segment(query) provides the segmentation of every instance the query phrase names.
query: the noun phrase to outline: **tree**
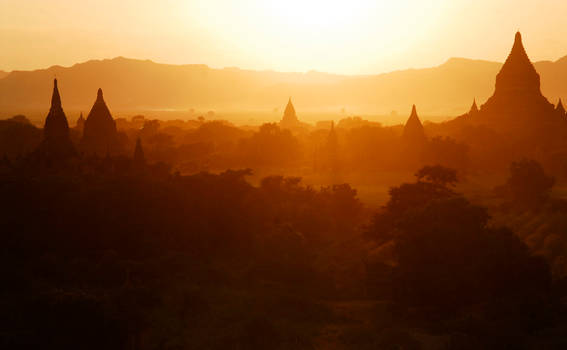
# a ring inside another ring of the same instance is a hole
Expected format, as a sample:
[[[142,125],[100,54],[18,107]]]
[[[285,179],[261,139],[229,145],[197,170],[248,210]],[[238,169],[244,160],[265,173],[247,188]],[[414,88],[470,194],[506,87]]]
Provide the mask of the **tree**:
[[[503,189],[505,195],[509,196],[511,200],[520,205],[531,207],[536,206],[546,201],[549,197],[552,188],[555,182],[554,178],[546,174],[541,164],[534,160],[526,159],[510,163],[510,175]]]
[[[420,169],[415,175],[419,181],[429,182],[438,185],[445,187],[449,185],[454,186],[458,181],[457,174],[456,170],[449,168],[444,167],[440,165],[436,165],[432,166],[426,166]]]
[[[485,208],[472,204],[463,196],[447,187],[457,181],[454,170],[438,167],[424,167],[416,175],[419,181],[390,189],[390,201],[375,217],[366,234],[382,246],[390,248],[395,261],[390,278],[392,286],[392,296],[399,301],[408,305],[434,307],[440,310],[455,312],[462,307],[487,302],[501,298],[522,298],[528,295],[540,295],[548,290],[550,279],[549,268],[541,258],[531,257],[525,244],[509,230],[502,228],[494,228],[489,225],[489,216]]]

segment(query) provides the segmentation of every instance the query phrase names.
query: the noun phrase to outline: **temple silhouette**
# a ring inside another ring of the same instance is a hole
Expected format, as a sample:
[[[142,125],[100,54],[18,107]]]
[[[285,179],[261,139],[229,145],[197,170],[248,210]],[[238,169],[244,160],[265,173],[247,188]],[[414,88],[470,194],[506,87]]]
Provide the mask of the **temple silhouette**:
[[[77,120],[76,124],[75,129],[81,133],[83,133],[84,130],[85,120],[83,116],[83,114],[81,111],[80,116]]]
[[[495,141],[506,145],[512,157],[527,155],[541,159],[545,158],[545,154],[551,152],[558,152],[565,147],[565,135],[567,135],[567,120],[564,108],[560,100],[556,107],[542,94],[540,84],[540,76],[528,56],[522,42],[522,35],[517,31],[511,51],[496,77],[494,94],[478,109],[475,99],[469,111],[445,124],[446,130],[450,135],[459,135],[461,131],[469,127],[479,127],[488,128],[499,135]]]
[[[102,89],[98,88],[97,97],[93,106],[84,124],[83,136],[81,142],[81,150],[87,154],[102,156],[109,154],[116,154],[119,148],[116,124],[104,100]]]
[[[423,145],[425,143],[426,139],[424,128],[417,114],[416,108],[413,104],[411,113],[407,121],[404,126],[402,137],[402,142],[406,145],[414,147],[418,147]]]
[[[310,126],[305,123],[301,122],[297,116],[296,111],[293,105],[292,101],[290,97],[286,106],[284,113],[280,122],[279,121],[279,126],[284,129],[295,130],[305,128]]]
[[[45,121],[43,132],[43,140],[37,149],[36,154],[43,158],[47,158],[53,160],[60,160],[67,159],[75,155],[76,155],[76,150],[70,138],[67,118],[63,110],[58,85],[57,79],[54,79],[54,83],[50,109]]]
[[[490,124],[505,121],[510,123],[555,122],[559,120],[555,116],[553,105],[542,95],[540,87],[540,77],[529,58],[523,46],[521,34],[517,31],[512,49],[500,71],[496,77],[495,92],[482,106],[477,119]]]

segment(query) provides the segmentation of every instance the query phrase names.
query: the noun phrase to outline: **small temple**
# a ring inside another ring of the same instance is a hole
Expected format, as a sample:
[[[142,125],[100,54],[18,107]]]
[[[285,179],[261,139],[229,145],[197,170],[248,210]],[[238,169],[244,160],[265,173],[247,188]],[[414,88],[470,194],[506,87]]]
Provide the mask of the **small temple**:
[[[479,111],[476,101],[476,99],[473,99],[473,103],[468,113],[469,116],[475,116]]]
[[[280,126],[284,128],[294,128],[302,125],[298,118],[296,114],[296,112],[290,97],[287,104],[282,118],[280,122]]]
[[[54,83],[50,109],[45,121],[43,132],[43,140],[38,149],[38,153],[42,156],[57,160],[66,159],[76,154],[75,148],[70,138],[68,121],[62,107],[61,99],[58,87],[57,79],[54,79]]]
[[[85,120],[83,116],[83,114],[81,111],[80,116],[77,120],[75,128],[77,130],[80,132],[83,132],[84,128]]]
[[[423,144],[426,140],[424,128],[417,114],[416,107],[417,106],[413,105],[411,113],[407,121],[404,126],[402,137],[402,141],[407,144],[414,145],[418,145]]]
[[[99,156],[103,156],[109,154],[113,154],[117,152],[118,141],[116,124],[104,100],[102,89],[98,88],[97,97],[95,102],[85,121],[84,126],[83,137],[81,143],[81,149],[87,154],[94,154]]]
[[[555,109],[556,113],[561,117],[563,118],[567,116],[567,113],[562,103],[562,102],[561,98],[560,98]]]

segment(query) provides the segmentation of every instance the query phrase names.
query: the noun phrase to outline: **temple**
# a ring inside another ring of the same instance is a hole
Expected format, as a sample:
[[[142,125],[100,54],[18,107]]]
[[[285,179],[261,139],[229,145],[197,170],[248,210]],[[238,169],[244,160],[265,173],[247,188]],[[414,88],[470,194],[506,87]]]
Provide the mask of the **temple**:
[[[284,128],[293,128],[301,125],[301,123],[298,118],[290,97],[288,101],[287,105],[285,109],[284,114],[280,122],[280,126]]]
[[[81,150],[87,154],[92,154],[100,156],[117,153],[118,149],[118,141],[116,124],[104,100],[102,89],[98,89],[97,98],[85,122],[83,136],[81,143]]]
[[[58,87],[57,79],[54,79],[54,84],[50,109],[45,121],[43,132],[44,132],[43,140],[37,151],[41,156],[56,160],[60,160],[68,158],[76,154],[75,148],[69,136],[69,128],[67,119],[62,107],[61,99]]]
[[[476,99],[473,99],[473,103],[468,113],[468,115],[472,117],[476,115],[479,111],[478,107],[476,103]]]
[[[82,133],[84,129],[85,121],[84,116],[83,118],[83,113],[81,112],[79,117],[76,123],[75,129],[80,132]]]
[[[518,31],[515,36],[514,44],[510,53],[496,77],[495,92],[481,108],[478,117],[479,121],[489,124],[495,124],[499,127],[509,127],[511,123],[552,122],[555,118],[554,107],[542,94],[540,88],[540,77],[530,60],[523,46],[521,35]]]
[[[559,99],[558,103],[555,109],[556,113],[562,118],[565,118],[567,115],[567,113],[562,103],[561,99]]]
[[[426,138],[423,126],[417,114],[416,107],[414,104],[409,118],[404,126],[402,137],[402,141],[407,144],[412,145],[422,145],[426,140]]]

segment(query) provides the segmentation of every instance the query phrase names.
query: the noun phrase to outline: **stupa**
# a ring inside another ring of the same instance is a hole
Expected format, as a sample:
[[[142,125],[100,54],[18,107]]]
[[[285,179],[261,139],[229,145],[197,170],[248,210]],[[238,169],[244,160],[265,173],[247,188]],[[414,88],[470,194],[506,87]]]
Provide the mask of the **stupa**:
[[[419,146],[426,142],[426,138],[424,128],[417,114],[416,107],[417,106],[413,105],[411,113],[404,127],[402,137],[402,141],[407,144]]]
[[[116,124],[104,100],[102,90],[99,87],[96,100],[85,122],[83,136],[81,143],[81,150],[87,154],[94,154],[100,156],[104,156],[108,154],[115,154],[118,150],[118,141]]]
[[[76,154],[75,148],[69,136],[69,128],[67,119],[62,107],[61,99],[58,87],[57,79],[54,79],[54,84],[51,102],[51,106],[48,114],[46,118],[43,131],[44,135],[43,140],[38,149],[38,153],[42,156],[55,160],[60,160],[68,158]]]

